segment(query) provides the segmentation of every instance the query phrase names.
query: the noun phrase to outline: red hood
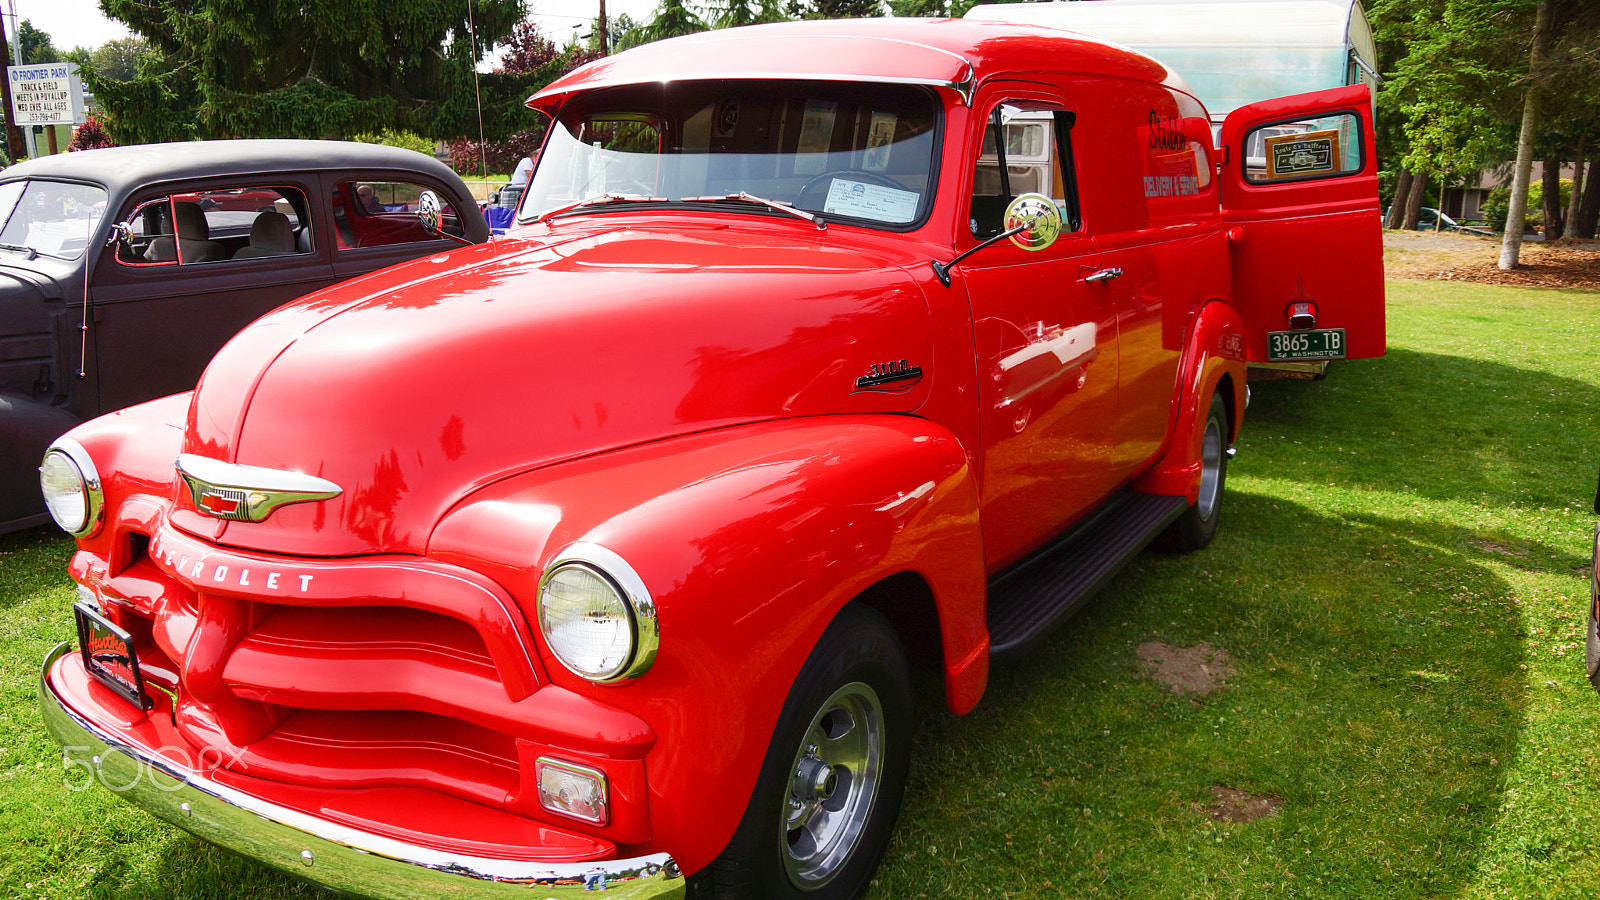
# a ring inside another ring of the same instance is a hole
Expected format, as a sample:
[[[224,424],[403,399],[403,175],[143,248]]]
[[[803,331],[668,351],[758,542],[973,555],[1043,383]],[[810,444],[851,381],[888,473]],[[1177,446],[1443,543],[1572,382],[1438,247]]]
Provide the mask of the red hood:
[[[416,261],[304,298],[261,319],[236,337],[212,362],[195,393],[185,435],[185,451],[229,462],[314,474],[344,489],[336,499],[281,508],[263,523],[222,522],[179,511],[177,524],[232,546],[313,556],[422,551],[438,518],[467,494],[499,479],[553,462],[683,433],[778,417],[913,410],[926,398],[929,380],[904,378],[875,390],[856,389],[874,365],[901,360],[932,374],[929,314],[921,291],[901,264],[848,246],[830,234],[740,231],[708,222],[704,228],[571,234],[572,222],[544,240],[501,242]]]

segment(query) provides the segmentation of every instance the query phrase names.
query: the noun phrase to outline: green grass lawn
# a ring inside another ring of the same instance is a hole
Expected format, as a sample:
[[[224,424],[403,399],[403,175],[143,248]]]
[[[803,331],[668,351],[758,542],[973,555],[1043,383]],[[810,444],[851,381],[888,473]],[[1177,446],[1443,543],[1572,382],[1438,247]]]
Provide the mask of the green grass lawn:
[[[982,705],[962,719],[923,703],[908,802],[871,898],[1288,898],[1591,897],[1600,881],[1600,702],[1583,675],[1582,613],[1600,432],[1600,295],[1428,282],[1390,282],[1389,357],[1338,364],[1325,382],[1258,384],[1230,473],[1221,534],[1212,548],[1189,556],[1144,555],[1051,641],[1018,665],[996,670]],[[0,833],[0,898],[316,897],[321,893],[189,838],[99,791],[71,790],[34,709],[38,659],[70,633],[69,542],[38,532],[0,537]],[[1227,652],[1236,671],[1218,693],[1179,697],[1147,676],[1134,648],[1155,639],[1186,648],[1202,641]],[[1242,824],[1215,823],[1205,812],[1216,786],[1282,800],[1275,815]]]

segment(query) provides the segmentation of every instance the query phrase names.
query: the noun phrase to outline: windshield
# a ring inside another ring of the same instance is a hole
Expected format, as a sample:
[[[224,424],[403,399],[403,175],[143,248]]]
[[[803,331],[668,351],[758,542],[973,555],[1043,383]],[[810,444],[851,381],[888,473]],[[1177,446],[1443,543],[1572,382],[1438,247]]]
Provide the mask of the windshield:
[[[43,254],[72,260],[82,255],[106,207],[106,192],[97,186],[38,180],[22,180],[0,184],[0,219],[5,223],[0,229],[0,244],[13,249],[24,248]]]
[[[918,222],[932,203],[934,136],[938,106],[929,90],[901,85],[752,80],[656,83],[596,91],[568,102],[555,121],[521,207],[523,221],[592,197],[614,195],[672,201],[718,198],[744,193],[839,220],[898,228]]]

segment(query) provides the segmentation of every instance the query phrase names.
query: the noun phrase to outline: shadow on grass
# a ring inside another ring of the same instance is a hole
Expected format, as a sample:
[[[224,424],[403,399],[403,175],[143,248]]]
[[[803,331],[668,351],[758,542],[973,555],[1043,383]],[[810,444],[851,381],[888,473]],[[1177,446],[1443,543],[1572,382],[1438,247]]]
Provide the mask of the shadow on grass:
[[[1600,389],[1580,381],[1481,360],[1392,348],[1386,358],[1338,363],[1323,382],[1271,382],[1255,384],[1240,441],[1242,460],[1259,455],[1262,463],[1250,467],[1264,474],[1317,484],[1409,493],[1435,500],[1564,508],[1592,501],[1600,444]]]
[[[1208,550],[1179,558],[1145,554],[1039,651],[1013,667],[997,669],[980,708],[961,720],[927,709],[918,736],[913,779],[903,819],[871,897],[969,897],[992,891],[1012,897],[1408,897],[1453,895],[1469,884],[1499,810],[1526,703],[1521,625],[1510,587],[1488,562],[1499,556],[1465,542],[1466,529],[1367,515],[1346,518],[1277,498],[1229,491],[1222,535]],[[1134,648],[1152,638],[1182,647],[1206,642],[1229,653],[1237,671],[1222,690],[1202,698],[1178,697],[1146,676]],[[1217,824],[1202,813],[1214,785],[1283,799],[1277,815],[1247,824]],[[1565,557],[1549,547],[1527,547],[1530,556]]]

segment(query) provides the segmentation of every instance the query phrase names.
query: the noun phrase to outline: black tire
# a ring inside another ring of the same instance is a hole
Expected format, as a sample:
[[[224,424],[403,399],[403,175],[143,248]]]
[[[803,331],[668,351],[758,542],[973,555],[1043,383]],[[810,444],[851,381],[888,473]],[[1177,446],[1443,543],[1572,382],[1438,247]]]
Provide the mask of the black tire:
[[[1228,418],[1226,406],[1220,393],[1213,393],[1206,417],[1201,458],[1201,482],[1198,500],[1164,531],[1157,543],[1159,548],[1171,552],[1188,552],[1205,547],[1214,539],[1218,526],[1224,493],[1228,458]]]
[[[1596,526],[1593,561],[1590,573],[1590,595],[1586,634],[1586,669],[1592,685],[1600,692],[1600,625],[1597,621],[1596,613],[1600,603],[1600,572],[1592,566],[1600,566],[1600,525]]]
[[[849,900],[865,891],[887,845],[901,803],[910,755],[912,689],[903,650],[887,620],[870,608],[852,605],[841,612],[825,631],[802,668],[784,704],[751,799],[731,841],[711,864],[690,878],[691,896],[716,900],[778,900],[782,899]]]

